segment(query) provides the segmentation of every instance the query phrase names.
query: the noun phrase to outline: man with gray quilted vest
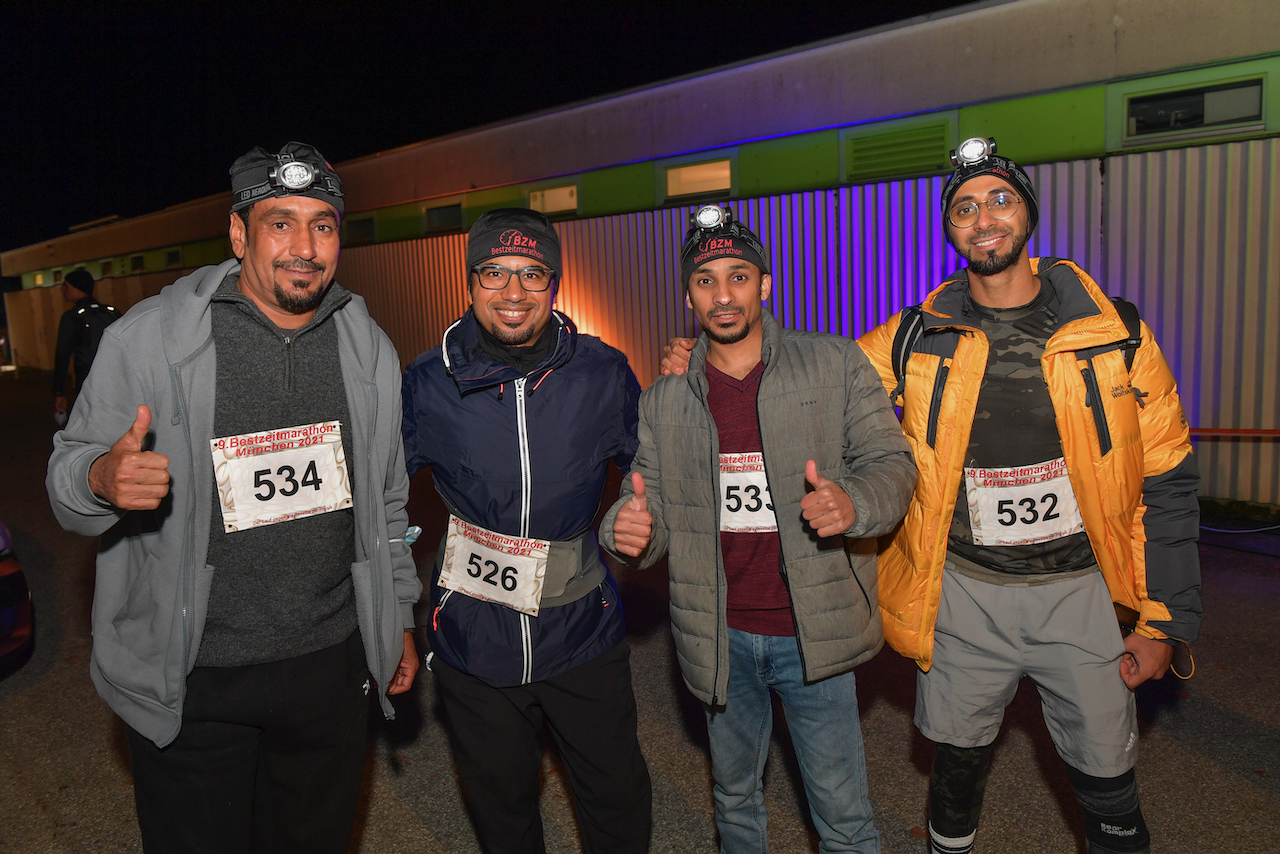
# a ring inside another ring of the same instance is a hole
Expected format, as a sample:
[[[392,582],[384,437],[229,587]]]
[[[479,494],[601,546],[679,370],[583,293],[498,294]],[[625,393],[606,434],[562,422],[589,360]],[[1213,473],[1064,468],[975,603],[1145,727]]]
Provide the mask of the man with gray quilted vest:
[[[663,376],[640,397],[640,448],[621,496],[601,525],[601,543],[617,557],[642,568],[668,556],[673,634],[685,683],[705,707],[712,761],[716,820],[723,853],[768,851],[762,778],[771,730],[771,691],[781,699],[823,852],[879,852],[880,846],[869,800],[853,668],[874,656],[884,642],[877,600],[874,548],[858,548],[854,541],[889,533],[904,515],[916,480],[916,467],[875,371],[855,343],[832,335],[784,330],[763,307],[772,290],[767,251],[758,238],[726,209],[707,205],[696,212],[680,258],[687,305],[703,328],[685,374]]]

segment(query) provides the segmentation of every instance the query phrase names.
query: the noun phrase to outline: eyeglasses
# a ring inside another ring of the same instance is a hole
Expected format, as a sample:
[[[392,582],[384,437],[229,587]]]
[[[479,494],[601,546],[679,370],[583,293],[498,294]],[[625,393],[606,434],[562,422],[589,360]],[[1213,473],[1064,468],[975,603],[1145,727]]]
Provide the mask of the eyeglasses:
[[[999,221],[1008,220],[1014,215],[1021,200],[1018,196],[1012,193],[1000,192],[983,201],[964,201],[952,207],[948,213],[948,221],[957,228],[967,228],[972,226],[978,221],[980,213],[980,205],[986,205],[992,218]]]
[[[488,290],[502,290],[509,286],[512,277],[516,277],[522,288],[529,292],[541,292],[547,290],[553,277],[553,271],[547,268],[533,265],[517,269],[513,269],[495,264],[488,264],[475,267],[472,272],[476,275],[481,287]]]

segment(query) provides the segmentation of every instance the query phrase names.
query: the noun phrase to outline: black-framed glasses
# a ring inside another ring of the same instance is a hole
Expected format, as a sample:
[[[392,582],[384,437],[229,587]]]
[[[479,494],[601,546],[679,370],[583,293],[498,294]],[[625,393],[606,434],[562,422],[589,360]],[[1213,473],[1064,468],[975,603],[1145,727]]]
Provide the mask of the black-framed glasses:
[[[544,267],[532,265],[515,270],[495,263],[475,266],[472,271],[477,277],[481,287],[488,290],[501,290],[507,288],[512,277],[516,277],[522,288],[529,292],[541,292],[547,290],[554,276],[553,271]]]
[[[992,218],[999,221],[1008,220],[1014,215],[1021,200],[1015,193],[1000,192],[985,200],[967,200],[953,206],[948,213],[948,221],[957,228],[967,228],[972,226],[978,221],[980,213],[980,205],[986,205]]]

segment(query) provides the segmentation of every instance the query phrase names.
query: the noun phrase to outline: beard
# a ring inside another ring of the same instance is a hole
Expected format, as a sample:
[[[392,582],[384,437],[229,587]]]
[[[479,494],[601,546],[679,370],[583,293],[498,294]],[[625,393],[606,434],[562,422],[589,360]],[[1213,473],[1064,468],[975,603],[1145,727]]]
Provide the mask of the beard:
[[[319,306],[328,290],[329,283],[325,283],[313,292],[288,292],[277,282],[273,289],[277,304],[281,309],[292,314],[305,314],[316,310]],[[326,266],[314,261],[301,260],[290,263],[276,262],[272,265],[287,274],[290,270],[304,270],[310,272],[323,272]],[[300,286],[306,283],[294,282]]]
[[[976,251],[969,255],[964,256],[969,263],[969,269],[981,276],[993,276],[1010,268],[1022,254],[1022,250],[1027,248],[1027,241],[1031,239],[1031,229],[1027,228],[1013,237],[1013,245],[1009,247],[1009,251],[1001,255],[991,251],[983,255]]]
[[[751,331],[753,325],[749,322],[745,322],[740,328],[722,331],[718,330],[708,315],[701,323],[703,329],[711,340],[723,345],[733,344],[745,339]]]
[[[492,336],[501,343],[507,346],[522,346],[528,344],[532,339],[535,331],[532,323],[524,328],[513,329],[503,325],[494,320],[489,331]]]

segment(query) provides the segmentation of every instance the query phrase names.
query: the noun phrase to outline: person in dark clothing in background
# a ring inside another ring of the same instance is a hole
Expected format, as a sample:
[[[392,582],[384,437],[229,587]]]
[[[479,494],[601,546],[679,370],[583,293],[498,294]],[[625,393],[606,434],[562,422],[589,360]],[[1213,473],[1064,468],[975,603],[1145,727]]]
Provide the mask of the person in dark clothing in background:
[[[60,427],[66,423],[68,406],[65,388],[69,368],[74,365],[75,387],[78,396],[93,362],[103,331],[122,314],[113,307],[97,302],[93,295],[95,281],[89,271],[78,269],[66,273],[61,289],[63,300],[74,303],[73,308],[63,313],[60,321],[57,341],[54,372],[54,386],[55,420]]]

